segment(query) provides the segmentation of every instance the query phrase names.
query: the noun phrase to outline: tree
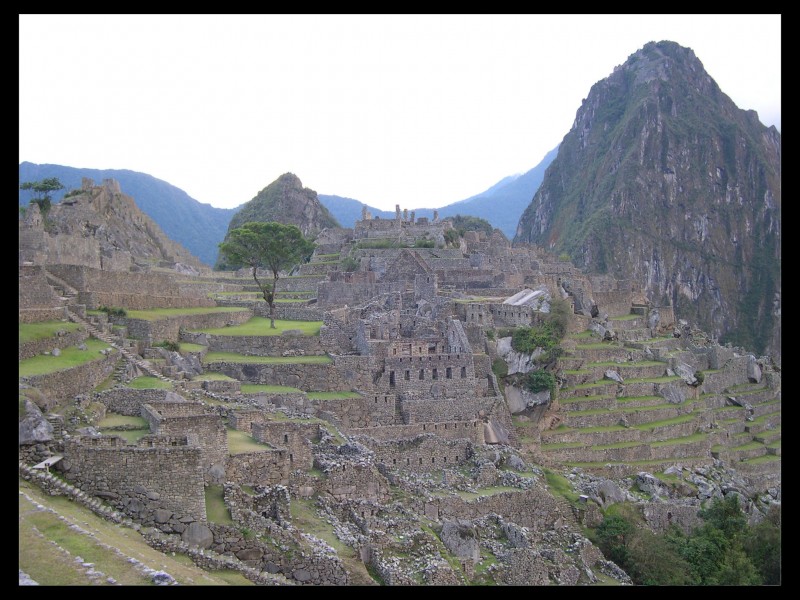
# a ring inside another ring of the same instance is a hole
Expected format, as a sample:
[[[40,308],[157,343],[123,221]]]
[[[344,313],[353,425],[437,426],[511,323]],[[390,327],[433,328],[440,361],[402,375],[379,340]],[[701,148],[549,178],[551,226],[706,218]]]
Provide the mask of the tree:
[[[36,194],[30,201],[39,205],[40,211],[44,217],[51,207],[52,200],[51,193],[65,188],[58,178],[54,177],[52,178],[46,178],[40,181],[31,181],[20,183],[20,189],[25,190],[32,190]]]
[[[231,267],[251,267],[253,277],[269,307],[270,321],[271,328],[275,328],[274,317],[274,308],[275,292],[280,273],[307,259],[313,251],[315,245],[310,241],[305,239],[297,226],[275,222],[248,222],[241,227],[231,230],[228,234],[227,240],[219,244],[220,253],[225,257]],[[273,282],[259,281],[258,268],[269,270],[273,275]]]

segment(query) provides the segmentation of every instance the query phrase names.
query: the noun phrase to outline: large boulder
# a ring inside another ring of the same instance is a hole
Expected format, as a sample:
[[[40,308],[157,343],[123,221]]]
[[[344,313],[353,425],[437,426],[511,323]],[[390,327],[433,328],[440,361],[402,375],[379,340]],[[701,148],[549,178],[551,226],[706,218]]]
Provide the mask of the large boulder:
[[[529,390],[511,385],[507,385],[505,389],[506,399],[509,409],[512,414],[517,414],[536,407],[548,405],[551,401],[549,389],[536,393],[530,392]]]
[[[485,443],[490,444],[498,444],[509,445],[509,431],[500,423],[493,419],[489,419],[488,422],[484,423],[484,435]]]
[[[440,536],[444,544],[453,555],[459,558],[467,558],[478,562],[480,555],[479,540],[477,530],[469,521],[463,520],[445,520],[442,529]]]
[[[38,406],[29,400],[24,399],[24,414],[19,421],[19,445],[28,445],[51,441],[53,438],[53,427],[44,417]]]
[[[212,531],[205,525],[199,522],[193,522],[185,529],[181,537],[183,541],[190,545],[197,546],[204,549],[208,548],[212,545],[214,540]]]
[[[675,404],[681,404],[686,400],[681,386],[680,386],[671,383],[666,385],[661,386],[657,393],[670,403]]]
[[[756,359],[754,355],[749,355],[748,358],[747,370],[747,374],[749,382],[757,384],[761,382],[762,374],[761,368]]]

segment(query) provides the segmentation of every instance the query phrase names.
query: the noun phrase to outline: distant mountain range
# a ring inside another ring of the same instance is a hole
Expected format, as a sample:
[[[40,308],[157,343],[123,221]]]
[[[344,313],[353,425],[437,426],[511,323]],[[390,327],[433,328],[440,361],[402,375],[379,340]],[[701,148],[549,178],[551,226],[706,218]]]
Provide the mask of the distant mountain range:
[[[66,188],[52,195],[54,203],[60,201],[68,190],[80,188],[84,177],[91,178],[97,185],[105,179],[116,179],[124,193],[134,198],[138,207],[155,221],[170,238],[179,243],[206,264],[213,265],[217,263],[218,245],[224,238],[232,219],[246,204],[230,209],[217,208],[194,199],[181,189],[147,174],[129,170],[77,168],[59,165],[22,162],[19,166],[19,182],[34,181],[56,177]],[[482,193],[438,209],[440,219],[458,214],[482,217],[501,230],[510,239],[514,234],[519,218],[532,199],[543,178],[544,172],[557,153],[555,148],[535,167],[524,174],[506,177]],[[318,200],[343,227],[352,227],[360,219],[364,202],[334,195],[318,195]],[[434,209],[401,206],[415,211],[415,216],[432,218]],[[384,218],[394,218],[394,211],[385,211],[366,205],[372,215]],[[32,196],[32,192],[19,190],[19,206],[27,206]]]
[[[557,155],[557,147],[545,155],[539,164],[524,174],[508,176],[483,192],[438,209],[439,217],[444,218],[454,216],[458,214],[483,218],[500,230],[511,240],[514,236],[520,217],[529,204],[542,181],[547,168]],[[356,220],[361,219],[361,213],[364,203],[354,199],[331,195],[318,194],[319,200],[344,227],[353,227]],[[373,217],[392,218],[396,215],[393,211],[386,211],[367,206]],[[432,218],[434,209],[400,206],[415,211],[415,216]]]
[[[152,218],[171,239],[181,244],[192,254],[208,265],[215,264],[218,251],[217,244],[221,242],[227,230],[228,224],[238,208],[226,209],[214,207],[191,198],[186,192],[164,181],[143,173],[127,170],[103,170],[78,168],[49,164],[37,164],[22,162],[19,166],[19,182],[34,181],[56,177],[66,188],[52,195],[54,202],[59,201],[67,191],[81,188],[83,177],[92,178],[97,185],[105,179],[114,179],[119,182],[122,192],[134,199],[139,209]],[[19,206],[27,206],[31,198],[31,192],[19,190]]]

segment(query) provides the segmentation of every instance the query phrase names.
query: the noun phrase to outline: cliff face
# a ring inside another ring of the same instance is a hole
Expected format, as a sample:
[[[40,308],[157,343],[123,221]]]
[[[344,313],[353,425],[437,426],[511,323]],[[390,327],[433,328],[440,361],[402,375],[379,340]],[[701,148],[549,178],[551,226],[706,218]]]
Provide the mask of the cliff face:
[[[228,232],[250,222],[258,221],[269,222],[273,221],[297,226],[305,237],[313,237],[323,229],[330,227],[339,227],[338,223],[326,208],[321,204],[315,191],[304,187],[298,177],[291,173],[286,173],[263,189],[251,200],[243,205],[230,221]]]
[[[673,304],[676,316],[691,321],[720,338],[759,353],[769,352],[780,359],[781,227],[781,133],[760,123],[756,112],[740,110],[706,72],[692,50],[671,42],[648,43],[605,79],[592,86],[541,185],[519,222],[514,242],[531,242],[570,256],[573,262],[589,271],[640,280],[652,304]]]
[[[37,204],[28,205],[19,221],[19,263],[83,265],[106,270],[140,270],[155,266],[177,268],[186,272],[198,272],[207,268],[181,245],[168,238],[157,224],[139,209],[132,197],[122,193],[118,181],[107,179],[99,186],[85,178],[81,188],[51,207],[46,216],[41,215]]]

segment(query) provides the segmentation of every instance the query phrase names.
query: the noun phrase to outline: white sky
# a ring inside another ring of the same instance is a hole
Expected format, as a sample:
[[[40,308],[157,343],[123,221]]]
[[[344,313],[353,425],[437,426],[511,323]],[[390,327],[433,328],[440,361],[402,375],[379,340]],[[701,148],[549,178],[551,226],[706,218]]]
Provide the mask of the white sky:
[[[649,41],[671,40],[693,49],[709,74],[739,108],[756,110],[765,125],[781,126],[781,15],[20,15],[19,160],[98,169],[127,169],[144,172],[175,185],[199,201],[229,208],[246,202],[283,173],[292,172],[317,193],[347,196],[381,209],[439,207],[479,193],[506,176],[531,169],[564,138],[590,88]]]

